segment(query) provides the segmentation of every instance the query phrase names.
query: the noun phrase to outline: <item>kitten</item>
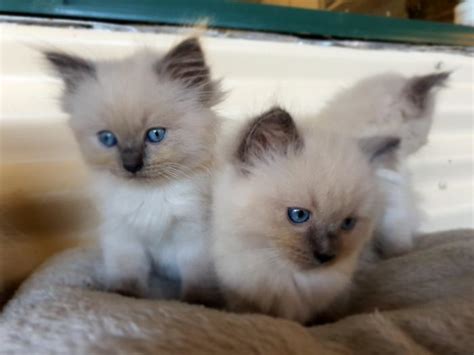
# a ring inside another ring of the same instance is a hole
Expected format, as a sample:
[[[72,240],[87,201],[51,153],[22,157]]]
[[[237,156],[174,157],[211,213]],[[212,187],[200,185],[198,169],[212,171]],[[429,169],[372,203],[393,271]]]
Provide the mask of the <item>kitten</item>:
[[[237,311],[256,311],[305,323],[324,310],[350,287],[352,274],[363,246],[371,237],[378,211],[374,169],[378,162],[392,155],[399,139],[391,137],[371,137],[359,141],[320,129],[297,127],[292,117],[282,109],[274,108],[251,121],[240,134],[237,144],[229,149],[216,176],[213,198],[213,247],[216,270],[222,291],[230,309]]]
[[[419,218],[414,195],[409,182],[409,177],[404,164],[407,157],[413,154],[426,144],[428,135],[432,124],[437,89],[444,86],[450,74],[446,72],[441,72],[407,78],[399,74],[389,73],[373,76],[358,82],[352,87],[339,93],[318,116],[317,126],[334,130],[341,133],[346,132],[357,137],[364,137],[380,135],[393,135],[401,137],[398,159],[388,161],[377,170],[385,201],[384,207],[385,211],[378,222],[376,242],[378,250],[385,256],[395,256],[409,251],[413,245],[413,239],[418,226]]]
[[[145,49],[123,60],[94,62],[84,58],[54,51],[46,51],[44,55],[65,85],[61,101],[63,110],[70,115],[70,123],[84,157],[93,174],[94,189],[103,219],[101,233],[105,267],[105,278],[110,289],[122,293],[143,296],[150,296],[149,277],[156,267],[158,273],[167,277],[182,279],[182,297],[187,300],[200,296],[207,286],[211,275],[208,252],[208,225],[210,197],[210,169],[212,164],[214,144],[219,121],[211,109],[220,99],[221,95],[218,82],[212,80],[199,41],[194,37],[183,41],[162,56]]]

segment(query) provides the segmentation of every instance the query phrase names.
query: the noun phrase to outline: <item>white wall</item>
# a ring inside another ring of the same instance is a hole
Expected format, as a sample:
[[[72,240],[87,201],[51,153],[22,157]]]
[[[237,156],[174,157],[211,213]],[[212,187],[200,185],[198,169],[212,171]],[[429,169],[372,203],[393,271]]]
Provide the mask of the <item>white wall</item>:
[[[229,98],[218,107],[221,114],[232,119],[245,118],[277,102],[284,104],[290,111],[298,113],[314,113],[338,90],[362,77],[389,70],[394,70],[410,75],[430,72],[439,61],[444,68],[454,70],[448,89],[442,91],[439,96],[439,104],[429,144],[410,161],[416,189],[422,200],[422,209],[427,214],[421,228],[426,231],[460,227],[474,227],[474,150],[473,131],[474,109],[474,66],[473,57],[436,51],[424,52],[413,50],[371,50],[330,47],[293,41],[271,41],[204,37],[204,45],[208,52],[208,57],[216,77],[224,77],[224,87],[229,90]],[[56,101],[61,83],[47,74],[35,48],[45,46],[59,48],[94,58],[110,58],[126,55],[142,45],[163,51],[180,38],[171,34],[152,34],[0,24],[0,134],[0,155],[3,168],[1,193],[8,194],[16,189],[47,190],[54,193],[76,189],[81,185],[84,176],[80,170],[63,169],[80,159],[71,135],[64,123],[66,116],[60,112]],[[53,181],[41,175],[46,165],[59,169]],[[30,174],[35,174],[30,178],[23,178]]]

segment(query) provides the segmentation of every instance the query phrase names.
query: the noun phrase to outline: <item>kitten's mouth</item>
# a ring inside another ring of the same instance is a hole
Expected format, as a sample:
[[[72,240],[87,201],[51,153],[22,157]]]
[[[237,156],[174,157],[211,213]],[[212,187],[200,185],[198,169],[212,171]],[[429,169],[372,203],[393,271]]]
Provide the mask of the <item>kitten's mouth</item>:
[[[142,171],[135,173],[127,173],[123,171],[120,172],[115,174],[122,179],[131,183],[136,182],[136,183],[145,184],[159,184],[165,182],[170,179],[167,179],[163,176],[159,174],[155,175],[151,175],[146,173],[147,172]]]
[[[142,181],[153,180],[157,180],[157,178],[155,177],[151,177],[144,174],[136,173],[135,174],[129,173],[131,174],[126,174],[121,176],[128,180],[137,180]]]
[[[131,173],[121,169],[119,170],[112,170],[111,173],[117,177],[124,180],[131,181],[141,181],[152,180],[153,178],[146,174],[141,171],[140,171],[136,173]]]

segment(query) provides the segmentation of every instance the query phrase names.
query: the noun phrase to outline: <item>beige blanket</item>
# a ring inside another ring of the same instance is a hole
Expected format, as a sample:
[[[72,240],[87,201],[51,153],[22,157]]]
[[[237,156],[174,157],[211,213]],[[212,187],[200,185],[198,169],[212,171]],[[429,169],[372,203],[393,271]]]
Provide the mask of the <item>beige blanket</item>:
[[[0,354],[7,354],[277,354],[474,354],[474,233],[470,231],[453,231],[434,235],[420,237],[417,249],[406,256],[385,260],[358,276],[357,291],[349,313],[340,320],[331,324],[307,327],[291,322],[260,315],[239,315],[171,301],[138,300],[100,291],[102,286],[100,276],[101,264],[98,252],[92,249],[73,250],[62,254],[47,263],[25,283],[5,308],[0,322]]]

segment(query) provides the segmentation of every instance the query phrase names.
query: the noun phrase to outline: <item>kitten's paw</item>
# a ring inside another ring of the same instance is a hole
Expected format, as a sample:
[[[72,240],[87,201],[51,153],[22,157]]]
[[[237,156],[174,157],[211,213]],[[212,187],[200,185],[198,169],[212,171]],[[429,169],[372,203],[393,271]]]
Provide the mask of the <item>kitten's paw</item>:
[[[110,292],[117,293],[124,296],[131,297],[140,298],[144,298],[148,296],[149,290],[148,284],[145,280],[137,278],[121,278],[119,279],[110,280],[107,283],[107,290]]]

